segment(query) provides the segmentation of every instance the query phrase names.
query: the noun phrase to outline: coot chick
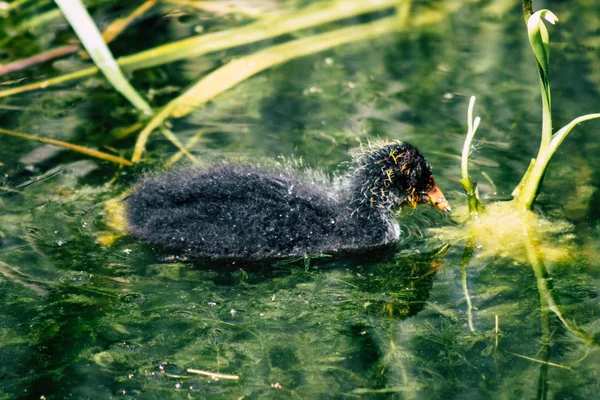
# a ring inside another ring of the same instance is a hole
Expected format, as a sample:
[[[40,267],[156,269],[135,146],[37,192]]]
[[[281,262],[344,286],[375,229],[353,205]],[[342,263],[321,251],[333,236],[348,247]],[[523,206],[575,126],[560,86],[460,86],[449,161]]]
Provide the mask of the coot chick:
[[[363,154],[356,157],[346,184],[337,189],[316,185],[272,168],[230,164],[217,166],[209,169],[192,169],[173,171],[156,178],[145,178],[127,199],[126,215],[130,232],[148,242],[178,250],[182,255],[201,258],[259,260],[314,254],[364,250],[389,243],[398,238],[401,233],[393,212],[400,206],[428,203],[441,210],[450,211],[450,206],[434,181],[429,164],[415,147],[404,142],[371,145]]]

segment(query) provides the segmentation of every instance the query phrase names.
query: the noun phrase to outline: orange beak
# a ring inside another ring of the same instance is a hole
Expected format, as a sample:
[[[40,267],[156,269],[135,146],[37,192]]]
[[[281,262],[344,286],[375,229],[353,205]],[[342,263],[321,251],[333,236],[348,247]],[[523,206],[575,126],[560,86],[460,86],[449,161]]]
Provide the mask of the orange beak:
[[[443,193],[435,183],[433,189],[427,193],[430,199],[430,203],[436,208],[445,212],[448,212],[452,209],[449,203],[446,199]]]

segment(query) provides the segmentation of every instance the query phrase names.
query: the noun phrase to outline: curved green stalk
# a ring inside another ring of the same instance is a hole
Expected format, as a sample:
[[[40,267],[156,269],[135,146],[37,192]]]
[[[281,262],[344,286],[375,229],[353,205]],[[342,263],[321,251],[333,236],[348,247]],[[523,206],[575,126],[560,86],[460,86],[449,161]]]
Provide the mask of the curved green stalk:
[[[165,137],[169,140],[178,148],[180,152],[187,156],[194,164],[198,165],[200,164],[199,160],[190,153],[186,146],[183,145],[173,133],[171,130],[166,128],[167,127],[162,127],[161,132]]]
[[[553,155],[555,153],[562,142],[574,127],[580,123],[586,121],[600,118],[600,113],[595,113],[593,114],[589,114],[576,118],[553,135],[549,148],[549,151],[551,151]]]
[[[35,141],[38,141],[43,143],[61,147],[77,152],[96,158],[128,166],[134,165],[129,160],[93,149],[62,141],[55,139],[36,136],[0,128],[0,134],[3,134]]]
[[[332,3],[316,3],[301,10],[282,15],[267,17],[253,23],[240,27],[208,34],[190,37],[119,58],[117,64],[125,70],[133,71],[169,63],[235,47],[271,38],[299,30],[308,28],[367,13],[394,7],[407,0],[382,0],[378,1],[350,0],[338,0]],[[6,97],[15,94],[47,87],[93,75],[98,72],[98,67],[90,67],[54,78],[0,91],[0,97]],[[60,0],[66,3],[71,4],[69,0]],[[452,11],[452,7],[447,8]]]
[[[527,21],[528,36],[535,59],[539,77],[542,100],[542,133],[540,145],[537,157],[531,162],[524,176],[513,192],[514,200],[518,207],[528,210],[532,208],[533,203],[537,196],[547,167],[557,149],[568,134],[578,123],[591,119],[600,118],[600,114],[589,114],[576,118],[553,135],[552,130],[551,95],[549,72],[549,36],[543,20],[555,25],[558,19],[550,10],[540,10],[531,15],[531,1],[523,0],[524,16],[530,15]]]

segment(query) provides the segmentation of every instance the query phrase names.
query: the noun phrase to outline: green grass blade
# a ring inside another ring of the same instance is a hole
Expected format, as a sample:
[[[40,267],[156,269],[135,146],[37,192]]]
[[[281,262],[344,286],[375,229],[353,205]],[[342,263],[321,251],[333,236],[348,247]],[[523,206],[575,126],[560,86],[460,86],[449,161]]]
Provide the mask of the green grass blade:
[[[83,154],[96,158],[101,159],[123,165],[129,166],[133,165],[129,160],[93,149],[55,139],[36,136],[0,128],[0,134],[2,134],[17,137],[52,145],[57,146]]]
[[[132,159],[133,163],[139,161],[144,150],[146,142],[150,134],[170,116],[179,117],[185,116],[195,108],[205,103],[225,91],[248,78],[264,70],[292,59],[325,50],[343,44],[377,36],[399,28],[396,17],[388,17],[372,23],[340,29],[330,32],[292,41],[279,45],[273,46],[248,56],[242,57],[216,70],[202,79],[181,95],[169,103],[158,113],[154,117],[139,135]]]
[[[136,68],[144,68],[188,58],[196,57],[204,54],[268,39],[289,33],[364,14],[393,7],[407,0],[383,0],[375,1],[353,0],[337,0],[332,2],[319,2],[297,11],[281,15],[268,16],[250,24],[237,28],[189,38],[135,54],[123,58],[123,66],[136,65]]]
[[[221,93],[248,78],[268,68],[288,61],[292,59],[321,51],[340,45],[381,35],[396,30],[402,30],[407,26],[396,16],[381,19],[370,23],[349,27],[288,42],[265,49],[256,53],[233,61],[210,74],[201,80],[180,96],[169,103],[158,112],[140,133],[137,140],[132,158],[132,162],[138,162],[145,150],[145,146],[150,134],[171,116],[182,117],[197,107],[212,99]],[[415,15],[410,21],[410,26],[419,26],[438,23],[442,21],[446,16],[460,8],[460,4],[453,4],[441,9],[421,11],[419,15]]]
[[[194,37],[188,38],[152,48],[135,54],[119,58],[117,64],[125,70],[130,71],[162,65],[168,63],[198,56],[276,37],[284,34],[367,13],[393,7],[407,0],[382,0],[373,2],[361,0],[339,0],[332,3],[317,3],[302,10],[261,20],[241,27]],[[0,91],[0,98],[32,90],[40,89],[93,75],[98,72],[98,68],[92,67],[38,82]]]
[[[90,56],[96,65],[103,73],[116,90],[122,94],[130,103],[147,115],[152,115],[152,110],[149,104],[138,94],[125,77],[122,72],[103,39],[101,34],[80,0],[54,0],[77,35]]]

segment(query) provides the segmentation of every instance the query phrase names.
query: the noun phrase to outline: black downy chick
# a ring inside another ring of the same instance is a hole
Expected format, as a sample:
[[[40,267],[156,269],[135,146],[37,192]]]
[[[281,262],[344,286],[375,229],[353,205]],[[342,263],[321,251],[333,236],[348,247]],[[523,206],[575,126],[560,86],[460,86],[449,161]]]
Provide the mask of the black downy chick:
[[[450,206],[434,181],[430,166],[416,148],[403,141],[374,145],[356,158],[346,186],[338,189],[311,184],[288,174],[271,169],[245,165],[223,165],[208,169],[191,169],[169,172],[157,178],[146,178],[127,199],[126,213],[129,231],[147,242],[179,250],[183,255],[202,258],[259,260],[316,254],[366,250],[392,242],[399,237],[400,229],[394,217],[394,210],[406,205],[431,204],[440,210],[449,211]]]

